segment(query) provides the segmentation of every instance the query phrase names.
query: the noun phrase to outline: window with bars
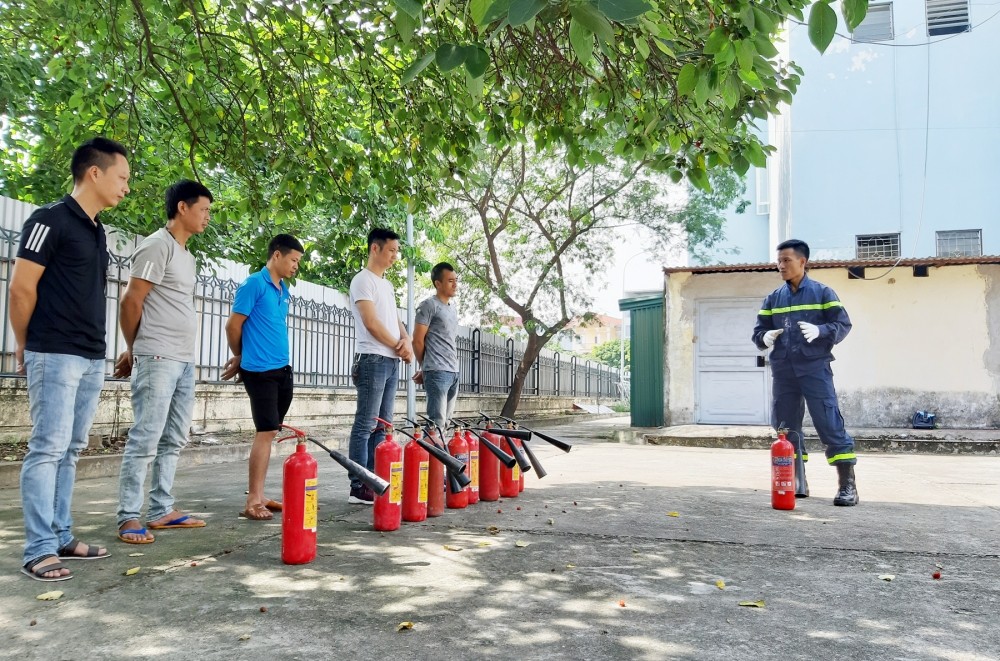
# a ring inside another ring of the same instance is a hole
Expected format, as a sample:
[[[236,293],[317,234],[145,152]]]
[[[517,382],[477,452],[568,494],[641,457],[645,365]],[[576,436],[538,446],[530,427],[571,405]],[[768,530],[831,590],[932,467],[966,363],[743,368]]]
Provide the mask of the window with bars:
[[[895,258],[900,255],[900,233],[885,234],[857,235],[856,240],[856,259],[872,259]]]
[[[970,30],[969,5],[969,0],[925,0],[925,4],[928,36],[939,36],[965,32]]]
[[[968,256],[973,257],[982,255],[982,230],[952,230],[936,232],[936,248],[938,257],[953,257]]]
[[[893,25],[893,11],[891,2],[873,3],[869,5],[867,13],[861,24],[857,26],[851,34],[853,42],[870,42],[892,40],[894,36]]]

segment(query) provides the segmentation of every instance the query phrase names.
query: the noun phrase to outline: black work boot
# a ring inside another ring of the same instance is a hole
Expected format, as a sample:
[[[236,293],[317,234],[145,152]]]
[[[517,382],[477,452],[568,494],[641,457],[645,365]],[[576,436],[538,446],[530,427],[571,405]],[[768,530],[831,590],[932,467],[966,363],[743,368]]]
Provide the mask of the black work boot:
[[[809,497],[809,490],[805,472],[805,463],[803,458],[800,456],[795,459],[795,498],[804,498]]]
[[[836,468],[838,473],[839,487],[834,500],[834,506],[853,506],[859,503],[854,470],[854,465],[848,464],[836,464]]]

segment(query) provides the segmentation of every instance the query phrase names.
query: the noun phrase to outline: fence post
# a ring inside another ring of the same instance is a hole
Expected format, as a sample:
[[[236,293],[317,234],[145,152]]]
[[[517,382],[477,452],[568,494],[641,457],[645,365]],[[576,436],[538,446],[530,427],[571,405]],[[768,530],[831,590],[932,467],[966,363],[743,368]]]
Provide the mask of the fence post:
[[[571,395],[576,397],[577,391],[577,383],[578,365],[578,361],[577,356],[571,356],[570,365],[571,387]]]
[[[534,378],[534,386],[533,390],[535,395],[540,395],[541,391],[540,376],[540,368],[541,352],[539,354],[534,362],[532,369],[533,374]]]
[[[508,392],[513,384],[515,367],[514,366],[514,361],[515,351],[513,338],[508,338],[505,343],[506,355],[506,385]]]
[[[555,352],[554,361],[555,359],[554,376],[554,389],[556,397],[560,395],[561,367],[561,355],[559,352]]]
[[[472,342],[471,353],[471,384],[473,392],[477,393],[481,392],[481,331],[477,328],[472,330],[471,338]]]

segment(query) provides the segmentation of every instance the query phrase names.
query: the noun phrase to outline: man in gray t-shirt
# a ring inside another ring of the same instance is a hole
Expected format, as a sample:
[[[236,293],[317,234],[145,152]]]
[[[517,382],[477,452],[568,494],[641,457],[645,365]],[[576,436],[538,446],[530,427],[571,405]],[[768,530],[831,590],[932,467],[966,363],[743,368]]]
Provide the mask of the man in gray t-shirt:
[[[132,544],[148,544],[155,540],[148,530],[205,527],[205,522],[174,509],[171,491],[179,453],[186,443],[193,413],[195,389],[194,367],[197,318],[194,303],[197,264],[185,245],[192,235],[202,233],[208,225],[212,195],[205,185],[184,179],[170,187],[166,193],[167,225],[142,241],[132,256],[129,281],[120,304],[120,325],[127,347],[116,363],[115,377],[131,376],[132,404],[135,424],[130,428],[121,467],[117,519],[119,540]],[[150,463],[153,470],[146,525],[139,521],[144,500],[143,486]]]
[[[456,341],[458,322],[455,306],[450,302],[457,292],[458,277],[451,265],[444,261],[433,267],[431,277],[436,291],[435,295],[424,300],[417,306],[413,339],[413,349],[421,369],[414,377],[415,382],[422,383],[427,394],[427,417],[433,420],[443,429],[445,423],[453,414],[458,391],[459,369]]]

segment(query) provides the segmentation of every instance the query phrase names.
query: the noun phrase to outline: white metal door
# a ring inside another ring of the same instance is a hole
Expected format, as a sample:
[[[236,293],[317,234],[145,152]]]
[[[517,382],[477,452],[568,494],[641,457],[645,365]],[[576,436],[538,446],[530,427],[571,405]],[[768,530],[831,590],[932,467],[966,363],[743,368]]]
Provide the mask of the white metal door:
[[[761,299],[704,299],[697,302],[696,337],[696,379],[695,396],[696,422],[708,424],[768,424],[770,415],[770,373],[762,354],[750,340]]]

